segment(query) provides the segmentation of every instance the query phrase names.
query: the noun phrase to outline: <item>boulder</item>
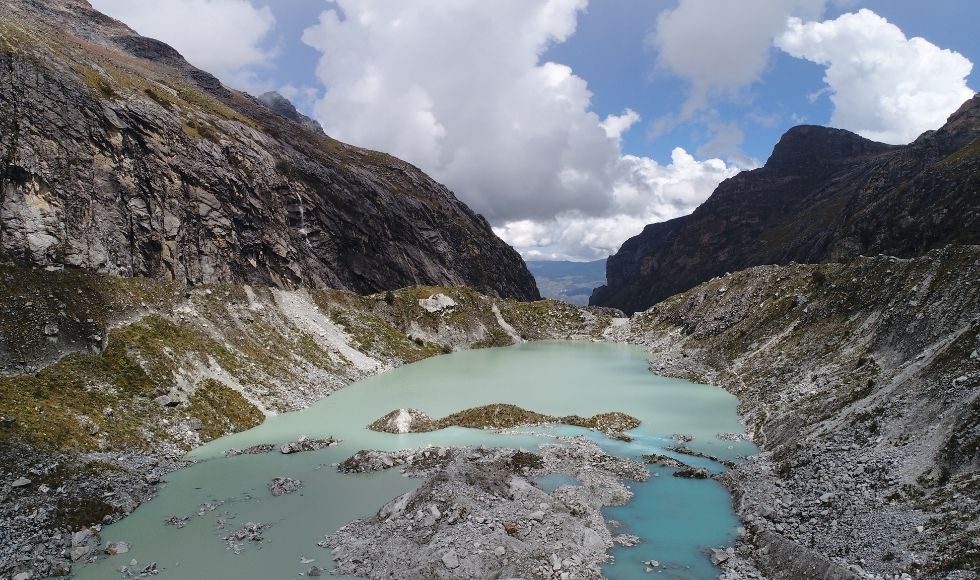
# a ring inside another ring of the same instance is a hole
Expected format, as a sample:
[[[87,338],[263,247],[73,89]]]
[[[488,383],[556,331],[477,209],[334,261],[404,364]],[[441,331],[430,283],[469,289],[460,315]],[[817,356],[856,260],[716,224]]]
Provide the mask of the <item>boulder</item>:
[[[442,557],[442,561],[445,566],[450,569],[454,569],[459,567],[460,563],[459,558],[455,551],[451,549],[451,550],[446,553]]]
[[[388,433],[408,433],[428,430],[432,422],[430,418],[423,412],[419,410],[411,408],[404,408],[394,410],[369,425],[370,430]]]
[[[90,556],[96,552],[101,542],[101,537],[98,530],[94,528],[84,528],[73,534],[71,542],[71,549],[70,554],[72,561],[77,561],[82,560]]]
[[[179,405],[179,401],[173,399],[167,395],[161,395],[154,400],[161,406],[170,408],[175,407]]]
[[[694,479],[707,479],[711,474],[705,469],[701,468],[687,467],[676,471],[672,474],[674,477]]]
[[[271,494],[276,497],[292,493],[300,489],[303,485],[303,481],[285,477],[276,477],[268,484],[268,488]]]
[[[458,304],[450,297],[441,293],[437,293],[425,299],[419,299],[418,304],[429,313],[435,313],[456,307]]]
[[[105,549],[105,553],[110,556],[125,554],[130,551],[130,544],[124,541],[118,541],[116,542],[110,542]]]

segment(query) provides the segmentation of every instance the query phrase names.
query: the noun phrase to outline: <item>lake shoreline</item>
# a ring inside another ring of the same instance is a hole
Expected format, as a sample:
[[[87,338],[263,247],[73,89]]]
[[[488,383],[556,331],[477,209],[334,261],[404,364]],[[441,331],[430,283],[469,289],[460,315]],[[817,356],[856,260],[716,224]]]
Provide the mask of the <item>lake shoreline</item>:
[[[593,346],[602,348],[594,356],[600,357],[596,360],[609,360],[608,364],[623,364],[615,361],[629,353],[630,360],[636,361],[631,364],[635,370],[637,380],[640,380],[643,384],[647,384],[648,378],[655,377],[649,371],[647,367],[647,359],[643,351],[630,347],[627,349],[622,349],[619,345],[611,344],[604,346],[600,343],[589,343],[580,341],[566,342],[568,341],[552,342],[546,342],[536,343],[527,343],[525,346],[515,347],[519,350],[514,351],[504,350],[500,351],[501,355],[495,355],[496,351],[470,351],[473,355],[485,358],[487,355],[502,356],[508,352],[521,353],[526,353],[519,356],[530,362],[537,360],[537,355],[533,354],[539,349],[543,348],[548,349],[554,349],[559,348],[558,352],[564,352],[568,346],[575,347],[569,353],[573,360],[580,355],[571,354],[579,351],[586,352],[591,352],[594,350]],[[216,447],[213,443],[207,452],[196,456],[200,458],[207,457],[219,457],[227,447],[233,447],[236,449],[243,449],[258,442],[276,443],[270,453],[274,455],[279,455],[278,446],[279,441],[273,437],[263,436],[260,434],[254,434],[245,433],[238,436],[233,436],[228,440],[221,440]],[[618,433],[618,430],[624,427],[635,425],[635,420],[630,418],[621,418],[617,415],[613,413],[608,413],[609,418],[616,415],[617,419],[608,425],[604,422],[600,421],[598,425],[611,428]],[[284,415],[276,418],[273,422],[277,425],[270,425],[274,432],[280,432],[276,430],[285,425],[289,425],[296,422],[296,417],[300,417],[303,415]],[[326,400],[320,405],[325,409],[336,407],[344,397],[345,390],[336,393]],[[684,401],[687,397],[688,388],[683,382],[673,381],[670,392],[676,392]],[[390,444],[394,444],[399,448],[413,448],[411,444],[407,445],[398,441],[399,435],[391,435],[379,433],[375,436],[390,438]],[[360,419],[357,425],[359,429],[365,429],[367,425],[370,421],[367,417],[375,418],[381,416],[373,411],[370,413],[365,412],[364,419]],[[723,391],[715,388],[698,385],[696,390],[690,391],[693,394],[698,392],[723,394]],[[713,430],[703,430],[699,432],[699,439],[703,438],[703,442],[709,442],[715,440]],[[352,443],[345,441],[340,444],[339,451],[348,455],[360,447],[351,447]],[[531,406],[539,409],[553,411],[556,409],[561,411],[560,415],[570,415],[569,411],[561,406],[553,408],[547,405],[543,406]],[[734,414],[734,402],[725,404],[731,404],[732,414],[731,422],[728,426],[729,431],[738,425],[737,418]],[[630,444],[618,439],[610,439],[609,442],[625,446]],[[525,431],[519,428],[517,429],[506,429],[507,432],[516,432],[515,434],[519,436]],[[436,363],[442,364],[439,360],[434,359],[430,359],[423,364],[430,366]],[[458,364],[467,365],[465,357],[470,356],[468,353],[460,353],[463,357]],[[668,446],[674,443],[668,438],[658,445]],[[374,505],[373,510],[377,510],[383,502],[380,497]],[[721,450],[724,442],[719,439],[716,443]],[[495,443],[496,446],[507,445],[506,440],[503,440],[499,443]],[[729,395],[724,394],[724,399],[734,401]],[[123,534],[121,537],[128,541],[133,539]],[[367,381],[372,384],[380,375]],[[310,433],[315,437],[321,435],[318,433]],[[486,380],[495,381],[494,377],[490,377]],[[724,504],[727,506],[729,502],[726,497]],[[595,437],[606,438],[596,433]],[[211,459],[205,459],[205,463],[210,463]],[[578,413],[581,409],[576,408],[574,411]],[[654,389],[651,393],[658,392],[658,389]],[[711,425],[708,429],[713,429],[715,425]],[[474,434],[475,436],[481,431],[477,430]],[[629,436],[621,439],[630,440]],[[302,413],[308,413],[312,410],[307,410]],[[695,394],[695,402],[699,396]],[[350,404],[345,399],[344,404]],[[248,435],[242,439],[241,435]],[[538,428],[534,428],[533,431],[538,431]],[[322,412],[312,409],[317,413]],[[116,532],[117,537],[121,532]],[[417,367],[422,370],[425,367]],[[512,437],[509,434],[504,437]],[[589,406],[589,403],[582,403]],[[599,353],[605,353],[609,353],[600,355]],[[696,387],[692,384],[691,388]],[[725,510],[731,509],[726,507]],[[416,368],[414,364],[412,368]],[[457,408],[454,404],[453,408]],[[707,460],[697,459],[701,461]],[[155,511],[159,511],[155,507]],[[590,382],[587,384],[594,384]]]

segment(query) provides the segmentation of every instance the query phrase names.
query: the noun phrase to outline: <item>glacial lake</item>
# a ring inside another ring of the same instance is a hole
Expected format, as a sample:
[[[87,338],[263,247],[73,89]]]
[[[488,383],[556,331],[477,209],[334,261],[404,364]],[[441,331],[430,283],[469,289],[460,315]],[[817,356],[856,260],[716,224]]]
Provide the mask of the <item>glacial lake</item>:
[[[590,431],[566,426],[550,429],[558,435],[587,434],[612,454],[634,457],[660,451],[674,443],[670,434],[681,433],[696,437],[687,447],[722,458],[735,459],[757,452],[751,443],[719,440],[715,434],[744,431],[736,411],[737,399],[720,388],[651,374],[645,350],[627,345],[585,342],[532,342],[509,347],[459,352],[407,365],[351,385],[304,410],[273,417],[251,430],[218,439],[193,451],[189,457],[198,463],[167,476],[158,496],[121,521],[102,530],[103,542],[126,541],[132,545],[131,552],[74,568],[77,578],[102,580],[120,577],[118,569],[134,558],[142,565],[156,561],[160,578],[295,579],[310,568],[310,559],[326,571],[332,569],[331,551],[316,546],[316,542],[353,519],[371,515],[387,501],[416,487],[422,480],[403,477],[396,469],[369,475],[340,475],[333,466],[361,449],[403,449],[432,445],[521,447],[531,450],[554,439],[527,434],[503,434],[457,427],[430,433],[396,435],[372,432],[365,427],[393,409],[414,407],[435,418],[467,408],[493,403],[509,403],[551,415],[589,415],[609,411],[623,411],[643,421],[627,444]],[[643,540],[637,547],[612,549],[615,562],[603,568],[608,578],[714,578],[717,574],[704,549],[732,544],[738,524],[727,491],[714,480],[693,480],[670,477],[670,469],[650,465],[653,476],[647,483],[629,483],[635,494],[630,505],[606,509],[607,516],[623,524],[612,532],[636,534]],[[315,438],[337,437],[342,444],[318,451],[284,455],[278,452],[223,458],[225,450],[294,440],[304,435]],[[272,524],[263,534],[266,541],[235,554],[222,539],[248,521]],[[301,479],[305,486],[295,493],[273,498],[266,488],[270,480],[277,476]],[[724,468],[713,461],[684,456],[685,461],[717,472]],[[657,572],[646,573],[641,562],[653,559],[663,564]],[[189,517],[183,529],[164,523],[173,516]],[[576,483],[552,476],[543,487]]]

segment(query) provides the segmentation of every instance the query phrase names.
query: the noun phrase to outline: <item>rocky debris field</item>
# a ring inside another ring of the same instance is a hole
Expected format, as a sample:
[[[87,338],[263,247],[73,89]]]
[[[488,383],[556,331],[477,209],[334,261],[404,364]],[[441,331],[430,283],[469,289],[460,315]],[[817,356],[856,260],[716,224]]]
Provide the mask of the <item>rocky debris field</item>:
[[[759,267],[721,277],[661,303],[612,331],[614,337],[646,346],[651,352],[651,369],[660,374],[722,385],[740,398],[740,409],[752,438],[766,452],[721,476],[731,489],[751,550],[739,550],[725,562],[727,579],[760,572],[773,577],[805,577],[814,573],[829,578],[974,578],[980,571],[980,262],[980,246],[950,246],[918,258],[862,257],[843,263]]]
[[[540,446],[539,453],[506,449],[430,448],[395,452],[362,451],[338,466],[344,472],[365,472],[395,468],[426,480],[418,489],[391,500],[372,517],[352,522],[324,539],[320,545],[331,550],[338,573],[372,577],[481,578],[499,577],[546,578],[601,578],[600,564],[609,558],[605,551],[615,542],[632,543],[632,538],[613,536],[600,510],[603,506],[624,504],[633,496],[623,480],[645,480],[650,474],[640,463],[606,454],[593,441],[580,437]],[[574,476],[582,485],[565,485],[548,494],[533,483],[535,477],[559,471]]]
[[[47,454],[25,446],[14,445],[0,449],[0,570],[0,577],[28,579],[67,575],[73,563],[99,557],[103,553],[99,531],[101,525],[113,522],[129,514],[140,504],[153,496],[156,486],[166,474],[187,464],[177,459],[165,459],[150,454],[113,452],[87,454],[80,456],[65,454]],[[117,543],[106,547],[106,553],[123,554],[129,547]],[[17,466],[22,470],[15,472],[6,471],[11,466]]]

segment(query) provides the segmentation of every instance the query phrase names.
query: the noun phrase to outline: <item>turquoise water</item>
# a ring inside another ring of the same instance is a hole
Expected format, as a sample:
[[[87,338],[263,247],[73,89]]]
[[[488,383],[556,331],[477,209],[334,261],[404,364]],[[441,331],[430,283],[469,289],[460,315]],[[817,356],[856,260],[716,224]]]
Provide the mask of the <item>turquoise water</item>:
[[[352,519],[372,514],[385,502],[420,483],[394,472],[356,476],[339,474],[332,466],[362,448],[399,449],[430,445],[487,445],[532,449],[549,439],[528,434],[504,434],[457,428],[430,433],[396,435],[371,432],[365,426],[394,408],[415,407],[435,417],[478,405],[503,402],[554,415],[624,411],[642,420],[630,443],[611,440],[595,433],[565,426],[552,430],[559,434],[588,434],[610,452],[629,457],[664,450],[674,432],[695,435],[691,448],[728,459],[755,452],[752,444],[717,440],[715,433],[743,431],[736,412],[736,399],[719,388],[655,376],[648,371],[645,351],[632,346],[581,342],[538,342],[503,348],[461,352],[422,361],[365,380],[340,391],[301,412],[274,417],[254,429],[215,441],[189,454],[199,463],[168,476],[158,496],[127,518],[103,530],[104,541],[125,540],[133,545],[130,553],[76,568],[79,579],[118,578],[117,569],[135,558],[141,565],[156,561],[162,578],[200,577],[258,579],[293,578],[310,567],[309,558],[325,569],[331,568],[330,553],[314,544]],[[695,481],[670,477],[668,469],[650,468],[660,475],[643,484],[631,484],[637,496],[630,505],[608,510],[608,516],[623,523],[617,531],[639,535],[644,542],[635,548],[613,550],[616,561],[604,569],[610,578],[649,577],[638,562],[655,558],[665,565],[655,576],[663,578],[710,578],[716,574],[703,549],[731,542],[737,525],[726,491],[713,480]],[[344,441],[338,446],[320,451],[286,455],[275,453],[223,458],[224,450],[294,440],[300,436],[321,437],[332,435]],[[229,549],[223,538],[247,521],[269,523],[264,542],[247,546],[241,554]],[[293,494],[273,498],[265,488],[271,477],[286,476],[304,480],[304,488]],[[684,457],[687,462],[718,471],[723,467],[709,460]],[[189,517],[183,529],[163,523],[172,516]],[[575,484],[556,476],[544,485]]]
[[[552,473],[534,479],[534,483],[541,489],[547,493],[551,493],[560,487],[567,485],[576,486],[581,485],[579,480],[567,473]]]

